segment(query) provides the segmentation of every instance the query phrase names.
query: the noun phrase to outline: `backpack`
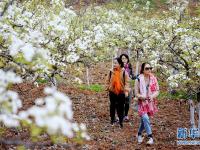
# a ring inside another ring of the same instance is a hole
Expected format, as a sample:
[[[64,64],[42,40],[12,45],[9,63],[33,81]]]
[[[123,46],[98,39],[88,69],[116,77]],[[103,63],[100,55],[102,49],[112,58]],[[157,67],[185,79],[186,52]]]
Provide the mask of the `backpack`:
[[[139,75],[141,74],[139,74],[135,76],[135,80],[138,80],[139,83],[140,81]]]

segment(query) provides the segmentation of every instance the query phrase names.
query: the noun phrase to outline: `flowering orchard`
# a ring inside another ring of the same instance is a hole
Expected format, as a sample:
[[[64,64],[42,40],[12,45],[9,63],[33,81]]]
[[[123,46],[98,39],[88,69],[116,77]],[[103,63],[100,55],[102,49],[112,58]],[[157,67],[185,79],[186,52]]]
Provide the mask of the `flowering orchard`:
[[[117,53],[119,48],[125,48],[129,50],[129,55],[136,61],[136,50],[140,53],[140,61],[150,61],[153,66],[165,77],[170,87],[182,89],[193,93],[198,88],[200,81],[200,33],[199,29],[200,20],[200,16],[191,16],[188,12],[188,1],[184,0],[172,1],[174,0],[167,1],[168,10],[161,12],[154,11],[148,1],[145,6],[141,6],[137,2],[133,1],[120,4],[116,3],[109,3],[105,5],[97,6],[90,6],[77,10],[72,7],[66,7],[65,1],[59,0],[41,1],[37,0],[23,1],[5,0],[0,2],[0,68],[0,100],[1,108],[0,121],[8,127],[17,127],[25,125],[30,127],[35,126],[33,130],[40,129],[38,134],[45,132],[51,135],[62,135],[70,138],[79,133],[81,138],[90,139],[86,132],[86,128],[84,124],[78,124],[73,121],[72,103],[69,97],[58,91],[53,87],[46,87],[44,92],[47,96],[44,98],[35,100],[35,105],[24,111],[18,111],[22,104],[18,94],[10,89],[10,85],[28,81],[30,81],[37,85],[37,78],[45,78],[45,75],[54,79],[56,74],[62,78],[67,78],[73,82],[80,81],[79,76],[73,75],[73,73],[84,69],[84,66],[88,67],[98,62],[111,60]],[[71,78],[66,77],[66,71],[71,71]],[[74,70],[69,70],[72,66],[76,66]]]
[[[69,97],[52,87],[46,87],[44,92],[47,96],[44,98],[35,100],[35,105],[24,111],[18,111],[18,109],[22,107],[22,104],[18,94],[10,89],[10,84],[20,83],[27,80],[32,80],[33,82],[39,77],[43,77],[44,74],[51,75],[56,71],[55,68],[59,68],[61,70],[66,67],[67,63],[77,61],[77,55],[73,52],[68,51],[64,49],[65,43],[70,37],[70,22],[77,16],[75,12],[64,7],[63,3],[60,3],[52,1],[51,6],[52,11],[51,12],[41,4],[35,5],[35,1],[21,3],[17,2],[4,1],[0,3],[1,12],[0,25],[1,35],[0,37],[1,49],[0,53],[1,57],[1,96],[0,100],[1,106],[1,114],[0,118],[1,122],[8,127],[30,127],[34,137],[46,132],[50,135],[58,135],[71,138],[75,136],[79,138],[88,140],[90,138],[86,132],[86,125],[74,122],[73,117],[72,104]]]

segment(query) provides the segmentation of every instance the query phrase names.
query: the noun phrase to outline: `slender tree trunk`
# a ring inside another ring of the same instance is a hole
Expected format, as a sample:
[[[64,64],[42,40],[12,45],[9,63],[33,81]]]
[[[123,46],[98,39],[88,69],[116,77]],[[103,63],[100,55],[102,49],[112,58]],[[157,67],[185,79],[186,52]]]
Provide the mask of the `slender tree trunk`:
[[[139,73],[139,51],[137,49],[137,59],[135,72],[135,76],[137,76]],[[134,90],[136,90],[137,86],[136,88],[136,83],[135,81]],[[137,79],[136,78],[136,80],[137,80]],[[135,92],[135,94],[136,94],[136,93]]]
[[[112,54],[111,62],[112,66],[112,71],[114,66],[113,65],[114,55]]]
[[[190,119],[191,127],[194,128],[195,128],[195,118],[194,117],[195,109],[193,100],[189,99],[190,109]]]
[[[121,49],[119,49],[117,53],[117,57],[119,57],[121,54]]]
[[[132,49],[128,48],[128,55],[130,59],[131,55],[130,57],[131,54],[131,50]]]
[[[137,50],[137,59],[135,73],[136,78],[137,76],[139,73],[139,53]],[[136,100],[134,100],[134,102],[133,106],[134,104],[133,108],[136,112],[138,109],[138,105]],[[134,88],[134,92],[133,90],[134,96],[135,98],[136,96],[136,91],[135,93],[137,86],[135,81]],[[136,79],[136,80],[137,80],[138,79]]]
[[[137,76],[139,72],[139,60],[137,60],[136,65],[135,76]],[[134,92],[136,89],[137,87],[135,86],[137,86],[135,81],[134,88]],[[134,93],[136,95],[135,91]],[[137,80],[137,79],[136,78],[136,80]]]
[[[139,73],[139,61],[137,61],[136,64],[136,68],[135,75],[138,75]]]
[[[87,66],[86,68],[86,77],[88,87],[90,84],[89,72],[89,68]]]
[[[139,73],[139,61],[137,61],[136,64],[135,76],[137,77],[137,76]],[[136,83],[135,81],[134,89],[136,89]],[[138,79],[136,79],[136,80],[137,80]]]
[[[197,94],[198,108],[198,118],[199,116],[198,121],[198,127],[200,131],[200,87],[198,87],[197,90]]]
[[[198,118],[199,116],[198,121],[198,127],[200,131],[200,102],[198,102]]]
[[[57,81],[54,75],[53,77],[51,77],[52,86],[58,87],[57,86]]]
[[[118,48],[116,47],[112,48],[114,49],[114,58],[118,57]]]

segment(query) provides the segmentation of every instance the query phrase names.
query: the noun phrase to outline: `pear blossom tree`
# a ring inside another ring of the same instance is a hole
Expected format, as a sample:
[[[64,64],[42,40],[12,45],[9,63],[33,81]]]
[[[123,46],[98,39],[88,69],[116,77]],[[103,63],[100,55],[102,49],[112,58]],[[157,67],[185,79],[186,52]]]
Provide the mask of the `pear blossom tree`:
[[[195,127],[194,114],[195,106],[194,102],[191,98],[192,95],[196,95],[198,91],[200,81],[199,74],[199,65],[200,47],[199,49],[200,38],[199,40],[200,34],[198,25],[199,23],[199,17],[194,17],[188,16],[185,12],[187,8],[188,1],[175,1],[176,5],[171,8],[171,13],[163,13],[164,17],[160,18],[162,19],[148,20],[150,27],[152,31],[151,39],[146,41],[144,50],[149,54],[151,54],[149,58],[152,64],[158,68],[163,71],[164,76],[166,77],[170,87],[174,88],[178,88],[184,90],[188,95],[190,107],[190,117],[191,127]],[[170,4],[174,4],[174,1],[170,1]],[[156,28],[152,28],[156,25],[159,26]],[[198,121],[198,127],[200,127]]]
[[[46,97],[34,101],[37,104],[28,109],[23,111],[18,110],[22,107],[22,103],[17,93],[11,90],[10,85],[20,83],[25,80],[27,80],[43,73],[50,74],[54,71],[55,67],[63,67],[67,65],[57,59],[55,49],[68,38],[68,25],[71,20],[76,15],[72,10],[65,8],[66,9],[59,8],[64,4],[57,1],[51,1],[52,11],[47,11],[43,5],[37,5],[37,11],[32,11],[32,6],[35,1],[25,2],[22,4],[15,1],[4,1],[0,3],[0,10],[1,14],[0,19],[0,31],[1,29],[0,44],[1,68],[0,72],[1,76],[0,85],[1,99],[0,97],[1,108],[0,121],[7,127],[14,127],[21,128],[25,127],[31,129],[31,136],[37,138],[40,134],[48,133],[50,137],[59,136],[65,138],[70,138],[75,137],[89,140],[89,136],[87,134],[85,125],[74,122],[73,117],[72,104],[70,98],[63,93],[59,92],[55,87],[49,87],[45,88]],[[1,137],[1,143],[6,144],[22,144],[28,148],[31,145],[20,141],[14,141],[7,139],[5,140]],[[68,16],[68,20],[60,18]],[[59,37],[59,42],[55,42]],[[53,12],[57,9],[57,13]],[[58,8],[62,9],[61,12]]]
[[[89,6],[78,11],[70,7],[64,7],[67,5],[61,0],[40,1],[34,0],[21,2],[6,0],[0,3],[0,74],[0,99],[1,109],[0,120],[8,127],[14,126],[15,127],[24,126],[29,127],[33,126],[32,130],[37,131],[36,136],[47,132],[50,136],[59,135],[70,138],[75,135],[89,140],[85,125],[79,125],[73,121],[72,105],[70,99],[64,94],[58,91],[55,87],[57,84],[55,78],[56,75],[66,78],[74,79],[75,82],[83,82],[75,75],[75,71],[80,73],[86,67],[87,83],[90,84],[90,67],[98,62],[109,61],[119,54],[121,48],[127,48],[133,60],[137,61],[136,72],[138,72],[139,61],[150,61],[153,66],[161,71],[162,75],[166,78],[170,87],[182,89],[191,94],[195,92],[199,85],[200,81],[200,47],[199,17],[193,17],[187,14],[188,1],[176,1],[170,0],[168,4],[170,9],[159,14],[151,11],[150,2],[147,2],[143,8],[134,1],[123,4],[114,4],[98,6]],[[44,93],[48,96],[36,100],[35,105],[27,110],[19,111],[18,109],[22,107],[22,104],[18,94],[10,89],[10,84],[15,84],[27,81],[31,81],[37,84],[37,78],[48,78],[53,83],[54,87],[46,87]],[[191,124],[194,128],[194,102],[190,97]],[[200,115],[200,102],[199,105],[198,103]],[[200,118],[199,120],[199,129],[200,127]],[[51,122],[57,122],[52,125]]]

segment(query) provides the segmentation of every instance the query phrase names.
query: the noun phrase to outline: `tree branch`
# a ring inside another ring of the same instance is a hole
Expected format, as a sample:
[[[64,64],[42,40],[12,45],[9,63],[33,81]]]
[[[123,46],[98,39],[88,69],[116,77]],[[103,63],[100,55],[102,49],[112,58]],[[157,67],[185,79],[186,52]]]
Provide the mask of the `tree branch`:
[[[2,17],[7,10],[10,5],[13,5],[11,4],[15,1],[13,0],[12,0],[8,2],[5,6],[3,10],[0,14],[0,17]]]
[[[179,55],[174,48],[172,46],[173,41],[175,40],[177,36],[174,36],[172,40],[168,46],[170,49],[172,53],[173,53],[184,62],[183,64],[180,60],[179,62],[183,65],[186,70],[186,74],[189,78],[189,66],[187,61],[181,56],[180,57],[180,53]]]

